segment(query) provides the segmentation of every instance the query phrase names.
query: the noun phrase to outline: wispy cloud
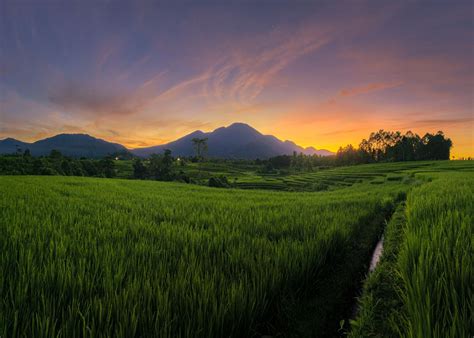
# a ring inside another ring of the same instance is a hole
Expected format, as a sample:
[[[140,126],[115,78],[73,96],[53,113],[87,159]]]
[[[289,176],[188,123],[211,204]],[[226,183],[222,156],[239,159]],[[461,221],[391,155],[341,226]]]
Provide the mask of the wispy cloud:
[[[266,36],[260,37],[261,41],[252,42],[252,46],[261,46],[253,49],[241,46],[223,59],[211,72],[212,76],[207,84],[207,94],[213,97],[223,99],[231,99],[242,102],[248,102],[253,100],[269,85],[276,75],[297,59],[320,48],[329,42],[331,38],[330,32],[323,30],[319,31],[315,28],[306,26],[294,32],[284,34],[272,32]]]
[[[284,69],[299,58],[320,48],[331,40],[330,32],[307,25],[299,29],[283,33],[272,31],[247,41],[235,41],[232,48],[212,62],[212,66],[207,68],[202,71],[175,84],[157,95],[154,100],[155,104],[175,100],[189,100],[198,97],[206,100],[211,104],[218,102],[234,102],[246,105],[252,104],[259,94],[267,87],[272,84],[272,80]]]
[[[468,126],[472,129],[474,118],[470,117],[465,118],[451,118],[429,119],[431,118],[423,119],[415,119],[406,123],[402,123],[398,125],[398,128],[403,129],[419,128],[440,129],[448,127],[454,127],[462,125]]]
[[[399,81],[401,82],[385,83],[373,83],[366,85],[360,86],[344,89],[339,92],[338,96],[343,97],[347,97],[359,95],[366,94],[376,91],[384,90],[399,87],[403,82]]]
[[[106,116],[127,116],[139,113],[155,98],[157,89],[166,73],[166,71],[154,75],[152,78],[147,80],[133,88],[122,90],[116,88],[99,86],[95,84],[70,81],[63,81],[49,90],[49,101],[54,104],[64,111],[72,113],[77,113],[92,117],[99,118]]]

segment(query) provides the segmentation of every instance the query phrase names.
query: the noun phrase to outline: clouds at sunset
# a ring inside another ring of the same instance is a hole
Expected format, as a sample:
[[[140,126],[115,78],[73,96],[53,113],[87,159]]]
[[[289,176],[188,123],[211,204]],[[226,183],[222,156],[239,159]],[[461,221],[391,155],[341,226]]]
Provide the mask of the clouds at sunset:
[[[388,89],[396,87],[401,85],[403,83],[401,82],[397,82],[393,83],[373,83],[366,85],[350,88],[344,89],[339,92],[339,96],[343,97],[347,97],[369,93],[374,91]]]
[[[208,130],[237,121],[247,122],[263,132],[307,146],[336,150],[339,145],[357,142],[375,129],[412,129],[422,132],[442,130],[453,139],[457,156],[472,154],[472,108],[473,70],[470,49],[472,24],[469,3],[463,2],[425,4],[412,2],[394,4],[373,2],[294,3],[291,7],[284,4],[248,3],[225,5],[156,5],[151,2],[95,2],[82,5],[78,1],[69,6],[57,3],[42,4],[3,2],[0,9],[0,137],[16,137],[28,141],[62,132],[83,132],[134,147],[163,143],[198,129]]]

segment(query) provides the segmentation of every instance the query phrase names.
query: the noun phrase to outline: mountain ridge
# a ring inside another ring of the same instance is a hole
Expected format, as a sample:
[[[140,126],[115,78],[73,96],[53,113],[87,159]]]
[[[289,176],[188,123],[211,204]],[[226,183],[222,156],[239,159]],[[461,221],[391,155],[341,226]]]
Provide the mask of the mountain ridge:
[[[83,157],[100,158],[117,152],[128,151],[123,145],[106,141],[87,134],[71,134],[61,133],[48,138],[38,140],[31,143],[25,142],[11,138],[0,140],[0,154],[10,154],[18,152],[19,150],[24,151],[28,149],[32,155],[37,156],[48,155],[53,149],[59,151],[64,155],[72,157]]]
[[[208,138],[208,156],[213,157],[236,158],[247,159],[266,158],[281,155],[291,155],[294,151],[310,155],[314,154],[324,156],[334,155],[334,153],[324,149],[319,150],[312,147],[305,148],[300,146],[289,140],[282,141],[273,135],[265,135],[249,125],[241,122],[237,122],[225,127],[220,127],[210,132],[196,131],[171,142],[160,145],[148,147],[131,149],[131,152],[138,156],[148,156],[154,153],[162,152],[165,149],[170,149],[175,155],[182,156],[193,156],[194,152],[192,140],[198,132],[201,138]]]
[[[289,140],[282,141],[273,135],[265,135],[249,125],[241,122],[237,122],[225,127],[220,127],[210,132],[205,132],[198,130],[165,144],[148,147],[129,149],[120,144],[111,142],[85,134],[68,134],[62,133],[30,143],[21,141],[10,137],[0,140],[0,154],[15,153],[19,150],[29,149],[33,156],[48,155],[52,149],[58,150],[66,156],[77,157],[103,157],[114,153],[127,151],[139,157],[146,157],[154,153],[160,153],[169,148],[175,156],[194,156],[193,138],[208,138],[208,156],[216,158],[252,159],[260,158],[262,159],[279,155],[291,155],[294,151],[310,155],[315,154],[324,156],[333,155],[330,151],[323,149],[318,150],[313,147],[304,148]]]

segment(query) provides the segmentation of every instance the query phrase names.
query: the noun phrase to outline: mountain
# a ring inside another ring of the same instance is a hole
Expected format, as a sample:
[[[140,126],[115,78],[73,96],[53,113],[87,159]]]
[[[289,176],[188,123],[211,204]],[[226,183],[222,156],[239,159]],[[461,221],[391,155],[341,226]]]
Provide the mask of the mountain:
[[[18,148],[23,151],[29,149],[32,155],[36,156],[47,155],[54,149],[59,151],[64,155],[72,157],[84,157],[97,158],[106,156],[113,153],[127,151],[125,147],[119,144],[111,143],[101,139],[95,138],[86,134],[60,134],[49,138],[43,139],[32,143],[28,143],[9,138],[0,141],[0,153],[7,154],[16,153]]]
[[[312,154],[323,156],[328,156],[335,155],[335,153],[325,149],[319,149],[319,150],[313,147],[308,147],[304,149],[303,153],[307,155],[314,155]]]
[[[175,156],[194,156],[193,138],[208,138],[208,156],[220,158],[253,159],[259,158],[263,159],[279,155],[287,154],[291,154],[295,151],[310,155],[315,154],[324,156],[333,155],[333,153],[327,150],[318,150],[312,147],[308,148],[301,147],[290,141],[282,141],[271,135],[263,135],[255,129],[248,125],[243,123],[235,123],[227,127],[222,127],[208,133],[200,131],[196,131],[177,140],[167,144],[144,148],[140,148],[131,150],[132,153],[138,156],[146,157],[154,153],[160,153],[169,148]]]
[[[18,148],[19,149],[24,150],[28,143],[23,142],[12,138],[7,138],[3,140],[0,140],[0,153],[3,154],[9,154],[16,153]]]
[[[64,155],[72,157],[81,157],[98,158],[119,152],[129,151],[138,156],[146,157],[154,153],[161,153],[166,149],[170,149],[175,156],[191,156],[195,155],[192,138],[208,138],[208,156],[218,158],[253,159],[259,158],[263,159],[279,155],[291,154],[295,151],[310,155],[315,154],[325,156],[334,154],[327,150],[318,150],[312,147],[306,148],[301,147],[290,141],[282,141],[271,135],[264,135],[245,123],[235,123],[227,127],[222,127],[207,133],[198,130],[181,138],[167,144],[150,147],[127,150],[124,146],[93,137],[86,134],[61,134],[31,143],[24,142],[11,138],[0,140],[0,154],[7,154],[16,153],[19,148],[22,152],[28,148],[33,156],[47,155],[54,149],[59,151]]]

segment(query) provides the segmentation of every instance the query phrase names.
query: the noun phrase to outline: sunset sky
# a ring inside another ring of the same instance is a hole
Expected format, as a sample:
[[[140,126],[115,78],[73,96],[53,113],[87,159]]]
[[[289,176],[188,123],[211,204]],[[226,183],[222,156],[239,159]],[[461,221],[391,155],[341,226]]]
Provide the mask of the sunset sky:
[[[411,130],[421,134],[443,130],[454,142],[454,156],[474,156],[473,115],[473,1],[241,1],[167,2],[145,1],[127,2],[111,1],[21,1],[0,0],[0,138],[10,137],[31,141],[61,133],[86,133],[131,147],[141,147],[165,143],[197,129],[208,131],[233,122],[245,122],[264,133],[291,140],[301,145],[332,150],[349,143],[356,145],[372,131],[382,129],[406,131]]]

